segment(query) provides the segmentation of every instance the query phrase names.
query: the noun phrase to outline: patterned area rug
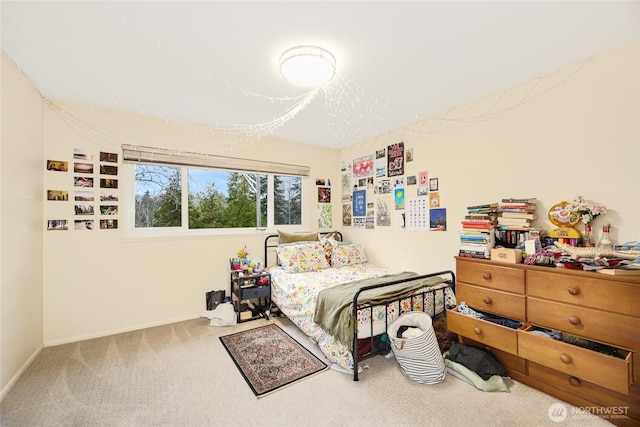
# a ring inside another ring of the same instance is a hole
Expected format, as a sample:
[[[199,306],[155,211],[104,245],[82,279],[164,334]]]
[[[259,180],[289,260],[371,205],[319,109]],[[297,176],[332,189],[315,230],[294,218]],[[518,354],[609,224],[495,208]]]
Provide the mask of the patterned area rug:
[[[271,324],[253,329],[220,337],[222,343],[256,396],[261,397],[315,374],[325,370],[328,366],[276,325]]]

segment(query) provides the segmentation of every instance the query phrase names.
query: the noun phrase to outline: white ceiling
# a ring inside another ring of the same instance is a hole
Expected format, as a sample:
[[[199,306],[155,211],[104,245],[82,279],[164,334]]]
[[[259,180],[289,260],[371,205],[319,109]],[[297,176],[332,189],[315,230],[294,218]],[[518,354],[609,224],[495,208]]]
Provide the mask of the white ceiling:
[[[219,127],[237,123],[252,132],[306,144],[345,147],[422,118],[436,114],[579,61],[640,37],[640,2],[584,1],[542,2],[531,1],[505,2],[296,1],[122,2],[21,2],[1,1],[2,48],[46,98],[174,120],[190,124]],[[306,91],[284,82],[277,69],[278,58],[284,50],[298,44],[316,44],[331,50],[338,60],[338,77],[334,86],[319,91],[306,105],[294,106]]]

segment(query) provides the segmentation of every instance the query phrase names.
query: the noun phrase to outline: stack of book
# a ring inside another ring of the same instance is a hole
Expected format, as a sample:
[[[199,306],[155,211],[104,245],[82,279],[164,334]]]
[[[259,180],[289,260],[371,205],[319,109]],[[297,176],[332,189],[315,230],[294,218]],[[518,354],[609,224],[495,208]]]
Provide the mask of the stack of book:
[[[497,219],[496,238],[500,245],[507,247],[515,247],[527,240],[537,237],[538,231],[533,228],[532,223],[537,217],[536,212],[536,198],[508,198],[501,201],[499,209],[499,215]]]
[[[494,233],[499,204],[497,203],[490,203],[486,204],[467,207],[467,214],[462,222],[462,229],[460,232],[460,243],[459,256],[479,258],[490,258],[490,254],[491,250],[494,246]]]

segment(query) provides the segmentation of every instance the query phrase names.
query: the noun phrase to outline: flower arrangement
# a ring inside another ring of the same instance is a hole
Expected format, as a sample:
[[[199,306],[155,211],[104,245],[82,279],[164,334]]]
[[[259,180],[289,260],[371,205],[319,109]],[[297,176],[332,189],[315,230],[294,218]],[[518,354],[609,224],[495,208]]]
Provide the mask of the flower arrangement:
[[[590,224],[596,217],[607,212],[607,210],[605,206],[601,204],[590,201],[585,200],[582,196],[577,196],[570,204],[566,206],[566,209],[570,211],[571,213],[579,216],[582,223],[586,225]]]
[[[245,244],[245,246],[237,251],[237,256],[240,258],[247,258],[249,254],[249,252]]]

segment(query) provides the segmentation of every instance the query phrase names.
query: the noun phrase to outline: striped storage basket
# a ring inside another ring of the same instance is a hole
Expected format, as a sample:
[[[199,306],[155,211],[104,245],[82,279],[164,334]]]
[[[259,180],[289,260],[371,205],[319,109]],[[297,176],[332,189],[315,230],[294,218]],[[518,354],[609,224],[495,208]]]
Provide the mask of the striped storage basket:
[[[403,314],[390,324],[387,331],[391,342],[392,350],[404,374],[416,382],[430,384],[442,382],[445,377],[445,367],[443,355],[441,354],[433,327],[431,318],[427,313],[414,311]],[[424,332],[417,336],[409,338],[397,338],[397,332],[401,326],[417,327]]]

